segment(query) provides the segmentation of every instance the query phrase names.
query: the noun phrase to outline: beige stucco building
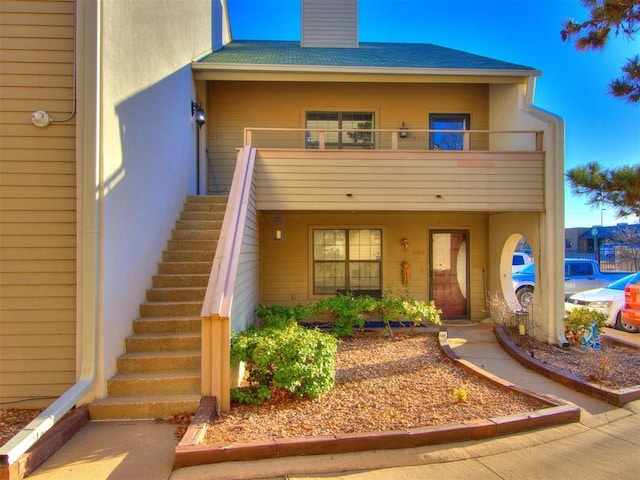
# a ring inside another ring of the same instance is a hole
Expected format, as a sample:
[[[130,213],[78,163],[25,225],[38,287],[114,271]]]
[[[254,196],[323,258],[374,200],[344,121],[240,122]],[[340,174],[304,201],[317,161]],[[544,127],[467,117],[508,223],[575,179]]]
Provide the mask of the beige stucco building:
[[[344,11],[318,9],[324,2],[303,1],[301,42],[231,42],[225,0],[178,2],[72,1],[15,1],[0,4],[3,36],[0,78],[2,82],[0,226],[1,258],[0,401],[49,407],[31,434],[9,446],[9,461],[72,406],[115,396],[111,384],[140,334],[134,324],[144,313],[162,260],[177,265],[163,253],[188,195],[228,197],[213,259],[203,276],[195,329],[187,335],[197,351],[196,386],[189,391],[191,406],[202,394],[219,396],[222,408],[228,408],[228,334],[252,324],[256,303],[304,304],[345,289],[380,294],[386,289],[406,290],[417,299],[434,300],[446,318],[479,321],[487,317],[487,297],[496,293],[515,305],[510,276],[512,250],[523,235],[534,251],[539,282],[531,312],[538,337],[563,342],[562,301],[564,129],[561,119],[534,106],[535,69],[431,45],[361,44],[357,38],[357,1],[340,3]],[[200,107],[207,113],[204,126],[195,121]],[[410,277],[404,285],[402,263],[408,261]]]

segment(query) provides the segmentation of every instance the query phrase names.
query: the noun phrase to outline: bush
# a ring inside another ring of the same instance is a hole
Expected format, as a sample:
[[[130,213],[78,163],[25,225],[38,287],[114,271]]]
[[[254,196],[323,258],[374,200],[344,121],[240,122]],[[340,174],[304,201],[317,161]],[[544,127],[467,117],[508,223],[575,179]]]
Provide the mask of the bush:
[[[362,330],[364,329],[366,314],[376,310],[376,299],[369,296],[354,297],[349,291],[347,293],[325,298],[319,301],[316,306],[316,312],[328,312],[333,317],[333,333],[337,336],[352,336],[354,329]]]
[[[294,323],[288,323],[275,327],[270,327],[261,329],[251,328],[240,334],[231,336],[231,361],[233,366],[242,361],[246,362],[251,388],[238,391],[232,390],[232,398],[242,402],[259,404],[270,399],[274,387],[285,390],[298,397],[316,398],[330,390],[335,382],[335,356],[337,349],[337,340],[330,335],[318,331],[304,328]]]
[[[283,326],[292,323],[297,323],[313,314],[315,307],[310,305],[303,306],[299,304],[295,306],[269,305],[257,304],[256,313],[261,320],[263,326],[267,328]]]
[[[580,343],[584,333],[591,328],[592,324],[594,324],[599,335],[604,327],[607,319],[606,314],[584,307],[573,309],[565,319],[565,335],[568,340],[575,343]]]

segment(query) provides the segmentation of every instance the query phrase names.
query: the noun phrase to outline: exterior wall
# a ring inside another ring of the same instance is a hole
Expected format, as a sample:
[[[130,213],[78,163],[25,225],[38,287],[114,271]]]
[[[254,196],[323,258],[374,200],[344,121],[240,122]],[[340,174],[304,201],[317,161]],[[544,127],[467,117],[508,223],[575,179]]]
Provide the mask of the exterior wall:
[[[124,349],[123,338],[130,333],[131,323],[138,315],[138,306],[144,299],[144,292],[151,279],[186,195],[196,193],[196,142],[197,128],[191,115],[191,101],[198,100],[190,68],[191,60],[211,49],[211,0],[200,0],[185,2],[158,2],[154,0],[119,1],[102,2],[102,64],[100,68],[102,75],[102,142],[99,187],[103,220],[103,262],[102,281],[103,309],[101,319],[103,364],[100,372],[103,378],[115,373],[116,358]]]
[[[470,319],[481,320],[486,317],[484,277],[488,272],[488,215],[480,213],[464,213],[456,214],[429,212],[416,213],[406,212],[340,212],[322,213],[300,212],[279,212],[286,218],[286,235],[283,241],[273,240],[272,228],[274,213],[264,213],[264,232],[262,238],[262,260],[260,280],[261,288],[261,302],[268,304],[294,305],[298,303],[304,304],[316,301],[321,297],[312,295],[312,282],[311,233],[313,228],[355,227],[364,228],[381,228],[383,235],[382,268],[382,290],[389,288],[398,293],[405,293],[405,288],[402,284],[402,261],[407,260],[410,265],[410,281],[407,291],[415,299],[429,300],[429,230],[468,230],[470,247]],[[401,245],[401,238],[409,238],[409,246],[405,252]]]
[[[303,128],[306,111],[366,111],[375,113],[376,128],[398,129],[403,121],[409,129],[429,129],[428,117],[430,113],[471,113],[471,129],[483,130],[489,128],[488,89],[487,85],[459,84],[403,84],[345,83],[234,82],[209,81],[207,92],[209,118],[207,123],[208,133],[207,143],[213,167],[208,191],[216,192],[215,184],[222,192],[227,191],[231,182],[236,156],[236,148],[243,146],[243,128],[250,127]],[[405,141],[426,144],[427,139],[410,137]],[[302,140],[291,148],[302,148]]]
[[[46,128],[38,128],[31,123],[32,111],[45,110],[53,119],[65,119],[73,111],[73,21],[74,4],[71,0],[34,2],[18,0],[0,3],[1,66],[0,77],[0,395],[0,402],[34,399],[18,404],[22,407],[46,406],[76,381],[76,176],[75,153],[76,117],[64,122],[54,122]]]
[[[376,151],[313,150],[305,151],[258,150],[256,165],[256,179],[258,190],[258,209],[263,210],[366,210],[445,211],[542,211],[544,207],[544,155],[540,152],[513,152],[509,153],[477,152],[436,152]]]

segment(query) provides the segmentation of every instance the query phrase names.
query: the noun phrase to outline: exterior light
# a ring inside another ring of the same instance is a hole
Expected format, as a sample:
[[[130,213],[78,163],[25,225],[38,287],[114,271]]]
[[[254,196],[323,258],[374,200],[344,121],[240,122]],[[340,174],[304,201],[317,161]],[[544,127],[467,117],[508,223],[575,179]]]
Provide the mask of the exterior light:
[[[273,222],[273,239],[279,241],[284,240],[285,236],[285,218],[279,215],[275,215]]]
[[[404,251],[406,251],[408,247],[409,241],[407,237],[401,239],[401,245]]]
[[[407,138],[408,133],[408,129],[406,126],[404,120],[399,130],[399,137],[402,138]]]
[[[203,108],[201,104],[191,101],[191,114],[195,119],[196,124],[200,127],[206,123],[206,113]]]

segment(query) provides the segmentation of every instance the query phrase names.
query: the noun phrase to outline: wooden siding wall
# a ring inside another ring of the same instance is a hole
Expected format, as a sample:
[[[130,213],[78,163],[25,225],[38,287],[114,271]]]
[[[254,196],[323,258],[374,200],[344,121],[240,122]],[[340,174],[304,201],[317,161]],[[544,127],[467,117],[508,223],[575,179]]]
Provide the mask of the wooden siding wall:
[[[256,208],[255,187],[255,181],[252,185],[251,196],[249,202],[243,240],[234,290],[234,295],[231,316],[231,330],[237,332],[244,331],[255,320],[255,307],[259,300],[259,287],[258,283],[260,268],[260,238],[261,232],[259,215]]]
[[[358,46],[358,0],[302,0],[302,30],[301,35],[303,47],[343,47],[354,48]]]
[[[3,0],[0,4],[0,105],[0,348],[0,402],[31,399],[13,406],[45,406],[75,382],[76,280],[76,213],[75,118],[63,123],[54,123],[42,129],[31,124],[31,112],[44,109],[54,118],[66,118],[72,110],[73,82],[73,0],[45,1]]]
[[[256,176],[259,210],[362,210],[463,211],[541,211],[544,207],[544,169],[542,153],[506,153],[432,152],[418,153],[374,151],[351,152],[346,159],[341,151],[276,151],[258,150],[256,161]]]
[[[471,128],[479,130],[488,129],[488,89],[486,85],[461,84],[384,84],[334,83],[241,82],[209,81],[208,86],[207,124],[208,134],[207,144],[214,174],[209,176],[209,192],[216,193],[216,183],[222,193],[227,192],[231,182],[236,156],[236,149],[243,146],[243,128],[250,127],[303,128],[306,111],[366,111],[375,113],[376,128],[399,128],[404,120],[407,128],[428,129],[428,117],[430,113],[471,113]],[[426,145],[427,139],[411,135],[402,142]],[[289,147],[304,148],[303,136],[299,136]]]
[[[277,212],[284,216],[286,221],[286,233],[284,241],[275,241],[271,231],[274,214],[264,214],[265,231],[262,242],[261,301],[266,304],[294,305],[298,303],[305,304],[316,301],[321,297],[312,295],[311,230],[315,228],[381,228],[383,236],[382,263],[382,289],[391,288],[394,292],[403,293],[401,263],[406,259],[410,265],[410,280],[408,291],[413,298],[429,300],[429,231],[447,229],[468,231],[470,247],[470,312],[472,320],[480,320],[486,317],[485,298],[485,280],[488,276],[488,251],[487,234],[488,214],[461,213],[454,216],[445,213],[377,212],[330,212]],[[401,238],[408,238],[409,244],[405,252],[401,245]]]

